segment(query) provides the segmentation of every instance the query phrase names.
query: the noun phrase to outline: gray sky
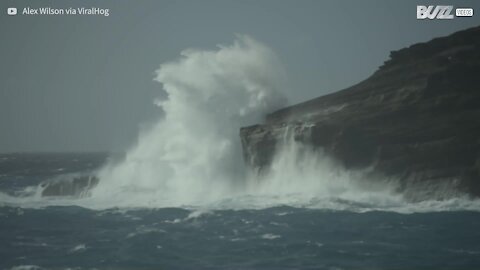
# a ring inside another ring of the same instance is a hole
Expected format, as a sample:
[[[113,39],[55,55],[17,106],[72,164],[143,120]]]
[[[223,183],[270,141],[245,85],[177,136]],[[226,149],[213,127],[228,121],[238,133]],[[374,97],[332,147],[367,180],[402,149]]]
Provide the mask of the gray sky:
[[[350,86],[372,74],[387,58],[390,51],[480,24],[480,17],[435,21],[416,19],[416,5],[436,4],[436,1],[388,1],[252,0],[128,1],[18,1],[9,0],[0,2],[0,152],[25,151],[85,151],[122,150],[134,141],[141,126],[159,117],[159,110],[153,104],[153,98],[161,95],[161,85],[153,80],[154,72],[162,62],[176,59],[184,48],[214,49],[216,44],[231,44],[235,33],[247,34],[271,47],[279,56],[287,71],[290,103],[296,103]],[[6,7],[28,7],[97,7],[110,9],[110,16],[7,16]],[[437,4],[452,4],[458,7],[472,7],[480,13],[480,1],[452,1]]]

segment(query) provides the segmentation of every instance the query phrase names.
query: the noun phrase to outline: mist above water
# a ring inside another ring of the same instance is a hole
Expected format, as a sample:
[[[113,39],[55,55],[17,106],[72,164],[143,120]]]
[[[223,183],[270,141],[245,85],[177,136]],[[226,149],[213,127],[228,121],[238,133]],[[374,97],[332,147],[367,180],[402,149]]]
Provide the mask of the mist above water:
[[[155,80],[159,82],[168,95],[167,99],[154,101],[165,111],[165,117],[147,132],[142,133],[137,144],[129,151],[124,161],[118,164],[106,166],[100,173],[100,184],[93,192],[93,197],[108,194],[148,197],[152,200],[164,203],[183,204],[196,203],[218,199],[245,190],[247,172],[242,158],[239,128],[251,124],[261,122],[266,114],[285,105],[286,101],[282,89],[285,74],[277,57],[271,49],[247,36],[238,35],[233,45],[225,46],[221,45],[215,50],[209,51],[192,49],[183,51],[180,59],[161,65]]]

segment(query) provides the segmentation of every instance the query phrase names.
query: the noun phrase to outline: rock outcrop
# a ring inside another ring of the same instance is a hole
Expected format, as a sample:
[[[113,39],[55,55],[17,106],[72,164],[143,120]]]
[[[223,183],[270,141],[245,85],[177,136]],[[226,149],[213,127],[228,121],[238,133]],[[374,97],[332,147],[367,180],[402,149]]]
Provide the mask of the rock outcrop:
[[[480,197],[480,27],[475,27],[424,43],[417,44],[391,53],[390,58],[371,77],[349,88],[280,110],[268,115],[265,123],[243,128],[240,131],[246,163],[257,168],[267,168],[272,160],[277,146],[287,127],[294,130],[296,140],[322,148],[348,169],[354,169],[370,166],[381,175],[398,179],[404,192],[413,188],[427,196],[430,188],[443,186]]]

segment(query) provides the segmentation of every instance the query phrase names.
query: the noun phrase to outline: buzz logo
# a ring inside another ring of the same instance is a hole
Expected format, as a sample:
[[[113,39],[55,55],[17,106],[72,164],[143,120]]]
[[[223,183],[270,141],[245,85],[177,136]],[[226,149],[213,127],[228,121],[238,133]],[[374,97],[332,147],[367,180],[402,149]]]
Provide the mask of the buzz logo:
[[[427,18],[431,20],[436,19],[453,19],[454,15],[452,14],[453,6],[443,6],[439,5],[437,6],[429,5],[431,6],[426,6],[418,5],[417,8],[417,19],[427,19]]]

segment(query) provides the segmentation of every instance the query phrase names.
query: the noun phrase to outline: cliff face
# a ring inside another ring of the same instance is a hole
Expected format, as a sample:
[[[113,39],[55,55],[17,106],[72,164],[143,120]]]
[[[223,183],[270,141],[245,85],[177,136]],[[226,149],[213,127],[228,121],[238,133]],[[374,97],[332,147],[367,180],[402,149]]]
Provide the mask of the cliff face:
[[[370,166],[381,175],[398,179],[404,189],[414,186],[418,189],[446,184],[453,188],[480,197],[480,26],[424,43],[418,44],[391,53],[390,59],[365,81],[346,89],[277,111],[267,116],[266,123],[242,128],[240,132],[246,162],[251,166],[262,169],[268,167],[279,141],[287,127],[293,129],[295,140],[322,148],[349,169],[355,169]]]

